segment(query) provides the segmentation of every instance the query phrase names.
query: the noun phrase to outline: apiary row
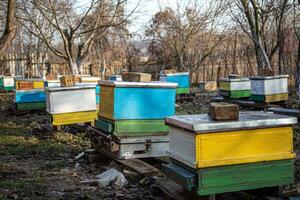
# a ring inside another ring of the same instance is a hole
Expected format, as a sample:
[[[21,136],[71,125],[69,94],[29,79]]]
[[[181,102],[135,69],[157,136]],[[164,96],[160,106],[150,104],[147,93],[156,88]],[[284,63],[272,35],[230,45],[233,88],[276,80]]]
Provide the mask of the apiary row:
[[[288,75],[279,75],[277,76],[260,77],[242,78],[224,78],[219,81],[219,91],[222,96],[234,99],[243,98],[249,98],[252,100],[260,102],[267,102],[265,103],[274,102],[288,100]]]

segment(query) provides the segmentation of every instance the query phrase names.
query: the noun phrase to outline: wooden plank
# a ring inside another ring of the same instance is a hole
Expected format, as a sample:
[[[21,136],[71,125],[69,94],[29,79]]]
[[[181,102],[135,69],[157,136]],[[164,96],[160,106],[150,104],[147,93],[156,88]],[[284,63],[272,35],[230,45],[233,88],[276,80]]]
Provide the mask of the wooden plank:
[[[192,200],[190,199],[197,200],[203,200],[214,199],[213,196],[209,197],[201,197],[197,195],[194,193],[188,192],[183,189],[183,187],[170,179],[160,178],[159,178],[155,180],[155,185],[160,189],[167,195],[173,199],[178,200]]]
[[[283,93],[285,94],[281,94],[265,95],[256,95],[252,94],[251,96],[251,100],[262,102],[267,102],[265,103],[274,102],[284,101],[288,100],[288,93]]]
[[[134,82],[151,82],[151,74],[144,73],[140,73],[131,72],[127,73],[122,74],[122,79],[123,81]]]
[[[115,88],[113,87],[105,86],[101,86],[101,90],[100,97],[101,100],[99,106],[99,110],[101,110],[101,113],[100,111],[99,116],[104,118],[113,120],[114,118],[114,106],[115,100],[114,102],[115,94]],[[123,99],[122,101],[124,101]]]
[[[116,161],[124,165],[137,172],[143,176],[150,176],[157,175],[159,172],[159,170],[151,165],[139,159],[120,160],[118,160],[117,158]]]

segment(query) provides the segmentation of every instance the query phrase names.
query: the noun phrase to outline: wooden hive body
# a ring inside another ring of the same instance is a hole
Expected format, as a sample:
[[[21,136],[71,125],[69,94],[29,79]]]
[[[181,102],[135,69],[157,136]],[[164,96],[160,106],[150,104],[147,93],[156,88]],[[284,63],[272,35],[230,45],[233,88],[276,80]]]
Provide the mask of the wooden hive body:
[[[171,117],[166,119],[167,124],[171,126],[170,133],[170,156],[175,159],[193,168],[202,168],[229,165],[286,159],[290,159],[295,157],[293,150],[293,131],[291,125],[297,122],[297,119],[268,113],[252,112],[252,114],[246,113],[240,114],[240,121],[222,122],[210,122],[209,118],[205,115],[197,115],[192,118],[185,116]],[[193,127],[197,130],[192,131],[187,129]],[[197,122],[197,125],[190,125]]]
[[[95,111],[96,111],[96,101],[95,86],[74,86],[76,87],[56,88],[47,88],[46,90],[47,112],[51,114],[59,114],[76,112]]]
[[[262,188],[267,187],[272,187],[286,185],[290,184],[294,182],[294,159],[289,159],[287,160],[278,160],[274,161],[245,164],[215,167],[194,170],[180,163],[176,162],[173,164],[164,165],[162,171],[169,177],[181,185],[187,190],[194,191],[199,195],[209,195],[230,192]]]
[[[177,94],[180,94],[189,93],[190,89],[190,79],[188,71],[183,73],[179,73],[165,74],[160,74],[160,81],[173,83],[177,83],[178,84],[177,89]]]
[[[280,75],[282,76],[264,77],[252,77],[251,80],[251,93],[254,95],[268,95],[279,94],[288,93],[288,75]]]
[[[250,79],[246,78],[240,79],[232,79],[224,78],[219,81],[219,86],[220,94],[223,96],[231,98],[244,98],[249,97],[251,96],[251,92]]]
[[[61,85],[60,81],[58,80],[48,80],[46,81],[45,82],[45,87],[60,87]]]
[[[101,84],[100,105],[100,117],[111,120],[138,120],[163,119],[167,116],[171,116],[175,114],[175,89],[176,85],[171,84],[171,88],[169,84],[157,83],[140,83],[118,82],[111,82],[110,81],[111,85],[107,84]]]
[[[12,91],[14,88],[14,77],[3,76],[1,77],[0,75],[0,90],[8,91]]]

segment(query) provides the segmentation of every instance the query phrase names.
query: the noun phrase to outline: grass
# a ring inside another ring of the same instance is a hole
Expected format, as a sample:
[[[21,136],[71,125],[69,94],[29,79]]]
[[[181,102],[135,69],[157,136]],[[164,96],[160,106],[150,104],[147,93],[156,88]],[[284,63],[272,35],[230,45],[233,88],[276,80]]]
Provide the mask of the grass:
[[[25,182],[21,180],[0,180],[0,188],[3,189],[17,190],[24,189],[25,187]]]

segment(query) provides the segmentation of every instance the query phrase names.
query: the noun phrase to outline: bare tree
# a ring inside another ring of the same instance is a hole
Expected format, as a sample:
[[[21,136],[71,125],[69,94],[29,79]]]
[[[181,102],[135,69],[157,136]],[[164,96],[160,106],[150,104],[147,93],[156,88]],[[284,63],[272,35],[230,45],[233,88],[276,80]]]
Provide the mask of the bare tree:
[[[7,3],[6,15],[6,19],[5,28],[3,34],[0,39],[0,54],[2,54],[8,47],[11,43],[16,34],[15,19],[15,8],[16,4],[15,0],[8,0]]]
[[[91,0],[90,4],[83,14],[77,14],[73,1],[67,0],[46,0],[40,1],[34,0],[26,1],[28,0],[23,0],[23,16],[18,17],[25,28],[46,44],[49,49],[57,56],[63,59],[67,62],[71,72],[75,74],[81,73],[81,64],[90,52],[95,37],[99,37],[107,32],[110,28],[120,26],[126,22],[128,18],[134,11],[130,12],[126,17],[120,11],[126,2],[126,0],[119,0],[115,1],[107,0]],[[40,24],[36,22],[35,18],[30,11],[33,9],[37,10],[38,14],[47,21],[47,25],[55,30],[54,38],[56,38],[56,41],[52,41],[47,34],[44,29]],[[32,31],[28,25],[24,22],[30,22],[37,32]],[[57,42],[58,39],[60,43]]]
[[[145,34],[152,39],[151,52],[156,54],[162,56],[162,59],[166,59],[170,61],[167,65],[175,65],[179,71],[189,71],[191,75],[198,71],[200,67],[217,46],[221,44],[224,38],[224,34],[222,34],[224,28],[220,23],[220,19],[223,15],[224,11],[224,4],[220,1],[210,1],[205,7],[198,2],[200,1],[190,1],[190,4],[184,8],[179,8],[175,11],[168,9],[165,10],[156,14],[149,29]],[[218,24],[221,28],[217,29]]]

